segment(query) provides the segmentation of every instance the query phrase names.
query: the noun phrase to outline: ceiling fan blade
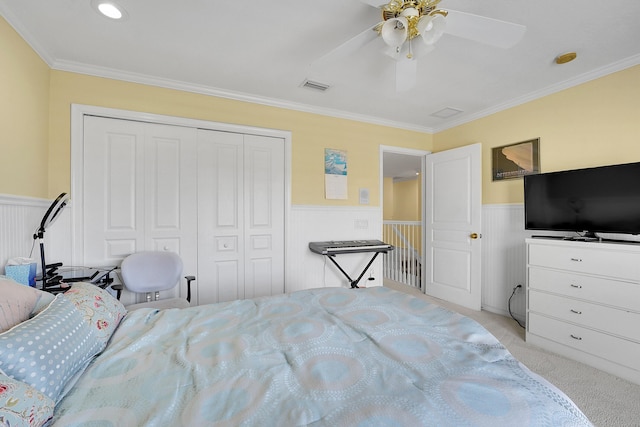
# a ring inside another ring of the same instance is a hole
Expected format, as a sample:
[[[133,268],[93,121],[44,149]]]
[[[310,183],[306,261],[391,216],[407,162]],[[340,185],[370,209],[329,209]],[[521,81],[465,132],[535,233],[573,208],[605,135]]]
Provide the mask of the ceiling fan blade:
[[[361,2],[369,5],[373,7],[379,8],[387,3],[383,0],[360,0]]]
[[[400,92],[409,90],[415,86],[417,81],[417,60],[403,59],[396,61],[396,91]]]
[[[446,20],[446,24],[445,33],[501,48],[510,48],[520,41],[526,31],[526,26],[473,14],[447,9],[448,13]]]
[[[378,33],[375,29],[378,24],[376,24],[352,38],[348,40],[322,56],[312,62],[311,67],[314,68],[323,66],[345,58],[351,55],[355,55],[358,51],[366,45],[374,40],[378,37]]]

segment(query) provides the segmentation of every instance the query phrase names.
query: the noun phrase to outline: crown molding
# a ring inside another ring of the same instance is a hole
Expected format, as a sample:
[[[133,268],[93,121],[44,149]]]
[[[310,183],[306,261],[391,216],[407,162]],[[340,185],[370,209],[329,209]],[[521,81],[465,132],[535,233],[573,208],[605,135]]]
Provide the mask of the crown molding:
[[[516,98],[475,113],[447,121],[438,126],[428,127],[413,124],[387,120],[381,118],[363,115],[272,98],[262,97],[246,93],[229,91],[213,87],[205,86],[102,67],[92,66],[71,61],[65,61],[55,60],[51,54],[39,43],[2,2],[0,2],[0,14],[51,69],[77,73],[194,93],[251,103],[361,122],[412,131],[433,134],[453,128],[561,91],[640,64],[640,55],[635,55],[561,82]]]
[[[324,108],[283,100],[257,96],[245,93],[229,91],[213,87],[194,84],[108,68],[92,66],[71,61],[56,60],[19,21],[7,7],[0,1],[0,14],[51,69],[76,73],[171,89],[263,105],[338,118],[430,134],[434,132],[432,128],[394,121],[332,109]]]
[[[412,124],[386,120],[380,118],[357,114],[344,111],[320,107],[278,99],[263,97],[241,92],[230,91],[218,88],[190,83],[108,68],[88,65],[70,61],[55,61],[50,67],[55,70],[70,72],[153,86],[233,100],[292,110],[379,125],[424,133],[432,133],[432,129]]]

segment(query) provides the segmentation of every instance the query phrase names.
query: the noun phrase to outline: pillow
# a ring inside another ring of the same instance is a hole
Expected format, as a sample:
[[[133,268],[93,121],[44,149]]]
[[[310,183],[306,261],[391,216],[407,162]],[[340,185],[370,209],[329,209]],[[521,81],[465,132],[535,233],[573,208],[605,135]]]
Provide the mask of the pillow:
[[[102,344],[101,350],[105,347],[110,338],[127,311],[121,302],[116,299],[107,291],[89,283],[78,282],[73,284],[70,290],[64,293],[64,296],[70,300],[82,314],[86,322],[94,329],[94,333],[96,337]]]
[[[35,317],[16,326],[0,335],[0,370],[10,377],[30,385],[56,402],[62,398],[66,383],[101,350],[101,342],[96,339],[92,328],[87,325],[82,315],[69,300],[60,293],[50,305]]]
[[[38,290],[39,296],[34,308],[31,313],[30,317],[33,317],[39,313],[43,310],[55,299],[55,295],[51,293]]]
[[[11,279],[4,276],[0,276],[0,333],[5,331],[22,322],[28,319],[41,298],[51,294],[46,293],[26,285],[20,284]]]
[[[49,398],[23,382],[12,379],[0,373],[0,426],[20,427],[25,426],[42,426],[46,421],[52,417],[55,403]]]

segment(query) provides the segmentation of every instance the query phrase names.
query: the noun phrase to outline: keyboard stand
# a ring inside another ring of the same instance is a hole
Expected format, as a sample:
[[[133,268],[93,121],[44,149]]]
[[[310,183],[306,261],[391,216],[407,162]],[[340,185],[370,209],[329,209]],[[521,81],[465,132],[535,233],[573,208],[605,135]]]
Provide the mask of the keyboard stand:
[[[351,288],[359,288],[358,284],[366,272],[379,254],[381,252],[375,252],[369,262],[356,280],[351,279],[351,278],[338,263],[335,259],[335,254],[327,254],[328,259],[334,263],[334,264],[343,274],[349,281],[351,285]]]

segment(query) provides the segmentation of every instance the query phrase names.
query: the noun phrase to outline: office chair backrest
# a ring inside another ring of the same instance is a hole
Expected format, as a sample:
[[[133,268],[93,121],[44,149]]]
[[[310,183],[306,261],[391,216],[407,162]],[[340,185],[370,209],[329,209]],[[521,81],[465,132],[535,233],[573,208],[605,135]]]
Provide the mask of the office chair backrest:
[[[181,258],[176,253],[159,251],[148,251],[131,254],[122,261],[121,268],[122,277],[126,288],[135,293],[144,293],[168,290],[174,288],[180,281],[183,270],[183,264]]]

